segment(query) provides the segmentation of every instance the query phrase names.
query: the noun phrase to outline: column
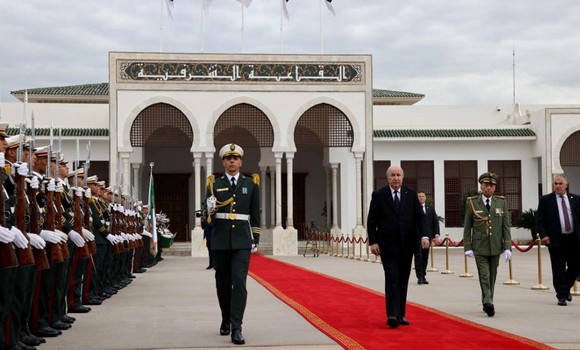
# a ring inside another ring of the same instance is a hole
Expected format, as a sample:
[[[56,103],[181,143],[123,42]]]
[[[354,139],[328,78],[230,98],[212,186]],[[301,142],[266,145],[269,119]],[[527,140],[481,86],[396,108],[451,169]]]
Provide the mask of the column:
[[[293,227],[293,162],[294,152],[286,152],[287,168],[287,228]]]
[[[260,191],[260,205],[260,220],[261,224],[262,232],[265,231],[262,229],[266,228],[266,210],[265,212],[266,204],[266,192],[265,188],[266,182],[266,173],[267,167],[265,166],[261,166],[260,169],[261,186]]]
[[[362,227],[362,172],[361,174],[362,160],[363,156],[362,153],[355,153],[356,179],[356,227]]]
[[[275,226],[281,228],[282,224],[282,205],[281,200],[282,196],[281,187],[282,186],[281,181],[282,175],[281,177],[282,167],[282,157],[283,153],[278,152],[275,153],[276,175],[276,183],[275,181],[276,189],[276,211]]]
[[[213,174],[213,152],[207,152],[205,153],[206,167],[206,178]]]
[[[195,181],[194,200],[195,210],[199,210],[201,207],[201,161],[202,153],[198,152],[193,153],[194,163],[193,161]],[[195,228],[201,227],[201,219],[196,216],[195,219]]]
[[[332,221],[331,209],[332,193],[332,183],[331,168],[327,166],[325,166],[326,184],[326,226],[330,228]]]
[[[337,183],[338,163],[331,163],[332,181],[332,230],[338,230],[338,190]]]
[[[276,214],[276,186],[275,188],[276,181],[276,177],[274,169],[270,168],[270,227],[274,227],[275,226]]]
[[[131,185],[130,178],[131,174],[130,173],[130,167],[129,158],[131,154],[131,152],[120,152],[120,156],[122,164],[123,173],[123,177],[122,181],[123,185],[123,193],[130,193],[130,183]]]
[[[139,163],[132,163],[131,165],[133,172],[133,183],[132,194],[134,198],[140,198],[141,191],[140,182],[140,172],[141,164]]]

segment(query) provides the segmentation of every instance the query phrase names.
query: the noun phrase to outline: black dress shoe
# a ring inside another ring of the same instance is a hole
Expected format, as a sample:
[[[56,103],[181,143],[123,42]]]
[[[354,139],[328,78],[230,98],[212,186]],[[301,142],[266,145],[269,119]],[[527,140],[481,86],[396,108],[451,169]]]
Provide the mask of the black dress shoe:
[[[68,309],[68,312],[71,313],[87,313],[92,310],[91,309],[90,307],[85,307],[87,306],[79,305],[81,306],[76,306]]]
[[[35,350],[37,349],[33,346],[30,346],[24,343],[20,342],[17,343],[19,344],[17,344],[19,348],[19,349],[26,350]]]
[[[83,301],[83,305],[101,305],[102,303],[102,301],[98,299],[94,298],[86,301]]]
[[[72,324],[73,323],[76,321],[76,318],[72,317],[73,316],[64,315],[61,320],[66,323]]]
[[[572,297],[571,293],[568,293],[568,296],[567,294],[566,299],[568,302],[572,302]]]
[[[422,285],[420,284],[424,284],[423,283],[422,279],[418,279],[417,284]]]
[[[558,305],[561,306],[567,306],[567,302],[565,297],[559,297],[558,300]]]
[[[36,337],[32,335],[28,335],[20,337],[20,342],[25,344],[29,346],[38,346],[42,343],[40,340],[41,338]]]
[[[402,317],[398,318],[398,321],[399,325],[403,325],[405,326],[410,325],[410,323],[406,318]]]
[[[493,304],[484,304],[483,306],[483,310],[489,317],[493,317],[495,315],[495,311],[494,306]]]
[[[129,278],[133,279],[137,277],[136,276],[131,274],[130,276],[129,274]]]
[[[424,277],[422,280],[422,284],[429,284],[429,283]]]
[[[59,320],[55,322],[50,325],[53,329],[58,330],[67,330],[71,328],[72,326],[69,324]]]
[[[147,271],[145,268],[140,268],[135,271],[133,272],[136,273],[143,273]]]
[[[220,335],[222,336],[226,336],[230,334],[230,326],[229,322],[222,322],[222,324],[220,326]]]
[[[396,317],[389,317],[388,316],[387,325],[392,328],[397,328],[399,326],[399,322]]]
[[[206,267],[206,270],[213,269],[213,267],[214,266],[210,265]]]
[[[25,336],[32,338],[34,341],[42,343],[46,343],[46,340],[44,338],[36,336],[30,333],[29,333]],[[32,345],[35,346],[37,345]]]
[[[48,337],[57,337],[57,336],[62,334],[62,332],[54,329],[50,327],[44,327],[37,330],[31,330],[32,334],[36,335],[36,336],[45,338]]]
[[[245,340],[243,336],[242,337],[241,329],[233,329],[231,337],[232,343],[233,343],[237,345],[241,345],[245,344]]]

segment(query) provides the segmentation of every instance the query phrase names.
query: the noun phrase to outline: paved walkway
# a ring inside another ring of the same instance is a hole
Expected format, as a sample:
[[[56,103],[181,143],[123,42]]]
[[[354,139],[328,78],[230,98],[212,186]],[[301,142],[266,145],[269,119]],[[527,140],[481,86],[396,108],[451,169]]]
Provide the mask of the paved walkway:
[[[213,271],[205,270],[207,259],[176,256],[167,256],[165,260],[147,272],[138,276],[132,284],[87,314],[75,315],[77,322],[60,337],[49,340],[38,349],[45,350],[65,349],[69,350],[116,349],[193,349],[208,348],[217,349],[234,347],[229,338],[218,336],[220,318],[214,284]],[[481,310],[478,277],[460,278],[463,268],[462,250],[452,248],[450,255],[450,269],[456,273],[445,275],[435,271],[428,274],[429,285],[417,285],[413,273],[409,290],[409,300],[426,305],[475,322],[533,339],[560,349],[580,349],[580,296],[566,307],[557,306],[552,284],[547,251],[543,252],[544,285],[551,287],[549,291],[534,291],[529,288],[537,283],[537,255],[535,249],[527,253],[514,252],[514,278],[521,283],[518,287],[500,284],[508,278],[506,264],[501,263],[495,299],[496,316],[490,319]],[[244,333],[247,343],[243,348],[276,349],[341,349],[335,343],[313,327],[294,311],[274,297],[253,279],[248,278],[248,305],[244,321]],[[279,257],[278,259],[365,286],[382,292],[384,287],[382,268],[379,264],[326,256],[315,257]],[[435,267],[442,271],[445,267],[444,249],[436,249]],[[470,259],[470,271],[476,275],[474,262]],[[438,332],[446,332],[443,328],[432,333],[435,341]],[[344,308],[345,316],[356,311]]]

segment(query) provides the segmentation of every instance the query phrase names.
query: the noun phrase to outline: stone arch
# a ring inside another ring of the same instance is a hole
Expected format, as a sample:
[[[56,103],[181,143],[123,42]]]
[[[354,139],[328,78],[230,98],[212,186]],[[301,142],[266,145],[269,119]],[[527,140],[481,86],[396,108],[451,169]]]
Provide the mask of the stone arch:
[[[136,119],[142,111],[151,106],[156,104],[163,103],[171,106],[179,110],[187,119],[193,132],[193,142],[191,146],[191,151],[194,151],[198,146],[201,134],[199,126],[196,122],[196,119],[193,113],[180,101],[168,96],[154,96],[144,100],[138,104],[131,110],[120,131],[121,139],[118,148],[119,150],[131,152],[132,148],[130,139],[131,137],[131,129]]]
[[[554,145],[552,157],[553,161],[553,174],[559,174],[563,173],[562,162],[562,151],[564,150],[564,146],[566,146],[572,142],[578,142],[573,139],[577,138],[580,142],[580,125],[575,125],[577,126],[572,127],[562,134],[558,140]],[[580,157],[578,165],[580,167]],[[552,181],[549,178],[548,181]]]
[[[365,147],[364,142],[364,138],[361,134],[361,129],[352,111],[344,104],[337,100],[325,96],[323,97],[319,97],[306,102],[295,112],[289,124],[287,137],[288,137],[289,148],[296,151],[296,146],[294,140],[294,135],[299,119],[309,110],[314,106],[325,104],[335,108],[341,112],[348,120],[353,132],[353,141],[351,149],[354,152],[359,152],[364,151]]]

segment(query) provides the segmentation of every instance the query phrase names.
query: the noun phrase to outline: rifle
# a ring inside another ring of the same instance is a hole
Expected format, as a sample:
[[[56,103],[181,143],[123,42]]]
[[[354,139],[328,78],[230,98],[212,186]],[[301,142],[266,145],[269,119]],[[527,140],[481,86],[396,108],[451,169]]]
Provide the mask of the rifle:
[[[89,231],[91,231],[90,217],[89,198],[85,195],[83,199],[84,208],[83,227]],[[91,151],[90,140],[87,145],[87,155],[86,160],[83,166],[85,175],[83,179],[83,187],[85,191],[88,189],[88,177],[90,165],[90,149]],[[87,242],[91,255],[95,255],[97,250],[96,242],[94,240]]]
[[[84,239],[85,243],[82,248],[77,248],[80,250],[79,254],[79,258],[88,258],[91,254],[87,242],[86,238],[82,231],[82,219],[81,198],[78,197],[73,188],[74,217],[75,222],[74,226],[74,230]],[[79,140],[77,137],[77,157],[75,161],[74,184],[76,188],[78,185],[79,153]]]
[[[63,218],[62,214],[63,210],[62,203],[62,197],[64,194],[59,193],[55,195],[55,201],[56,213],[55,222],[56,228],[62,232],[62,222]],[[62,153],[62,130],[63,129],[59,128],[59,148],[56,154],[56,164],[54,174],[54,178],[56,182],[59,178],[58,170]],[[60,245],[64,260],[65,259],[70,258],[70,251],[66,242],[61,242]],[[53,131],[51,125],[51,148],[52,146],[52,141]]]
[[[55,226],[55,219],[54,196],[54,192],[46,190],[46,203],[47,229],[54,232]],[[64,258],[60,243],[55,244],[46,242],[49,250],[49,259],[50,263],[57,263],[64,262]],[[50,134],[50,139],[51,143],[48,147],[46,172],[47,187],[50,180],[50,167],[52,159],[52,127],[51,125]]]
[[[18,258],[15,249],[11,243],[0,243],[0,268],[9,268],[18,266]],[[4,187],[2,182],[0,182],[0,225],[4,227],[6,223],[5,210],[5,200],[6,196]]]

